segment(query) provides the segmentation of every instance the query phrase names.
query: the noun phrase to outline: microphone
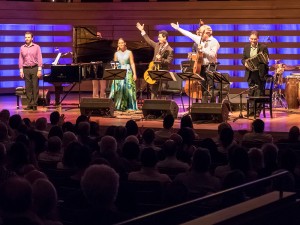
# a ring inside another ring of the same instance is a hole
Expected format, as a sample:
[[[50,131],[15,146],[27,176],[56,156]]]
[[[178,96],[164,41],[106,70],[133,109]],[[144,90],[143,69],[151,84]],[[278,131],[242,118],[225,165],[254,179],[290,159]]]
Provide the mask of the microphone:
[[[272,42],[272,41],[269,35],[267,38],[267,42],[268,40],[271,44]]]
[[[63,54],[61,55],[63,56],[67,56],[65,55],[71,54],[72,56],[73,52],[68,52]]]

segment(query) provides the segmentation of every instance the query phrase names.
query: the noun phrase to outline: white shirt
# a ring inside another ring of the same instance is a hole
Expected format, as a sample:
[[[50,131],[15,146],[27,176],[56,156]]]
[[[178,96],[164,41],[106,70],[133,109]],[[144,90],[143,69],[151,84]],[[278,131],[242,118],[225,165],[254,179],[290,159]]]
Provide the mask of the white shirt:
[[[197,35],[185,30],[181,28],[179,28],[178,31],[182,33],[184,35],[190,38],[197,44],[201,44],[203,48],[202,47],[203,57],[203,61],[202,65],[207,65],[210,63],[216,63],[217,61],[217,51],[219,50],[220,46],[219,42],[212,36],[209,37],[208,40],[204,41],[201,41],[201,37]]]

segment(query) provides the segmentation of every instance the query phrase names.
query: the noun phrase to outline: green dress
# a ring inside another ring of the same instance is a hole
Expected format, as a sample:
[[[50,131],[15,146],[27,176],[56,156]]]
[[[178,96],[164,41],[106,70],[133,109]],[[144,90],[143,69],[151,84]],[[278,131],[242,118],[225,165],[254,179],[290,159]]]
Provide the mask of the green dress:
[[[110,93],[109,98],[113,98],[114,100],[115,105],[115,109],[120,111],[131,110],[136,110],[138,109],[137,105],[136,94],[136,85],[134,80],[133,79],[133,73],[130,64],[130,55],[131,51],[129,50],[125,50],[124,52],[120,51],[116,52],[117,57],[117,61],[119,61],[119,69],[126,69],[127,71],[125,79],[121,80],[116,80],[112,82],[111,90]]]

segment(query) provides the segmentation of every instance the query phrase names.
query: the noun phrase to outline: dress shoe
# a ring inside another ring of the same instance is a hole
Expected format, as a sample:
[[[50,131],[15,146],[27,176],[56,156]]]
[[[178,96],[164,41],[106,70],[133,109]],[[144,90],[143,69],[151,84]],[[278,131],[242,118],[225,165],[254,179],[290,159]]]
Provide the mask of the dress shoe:
[[[27,106],[27,107],[23,109],[25,110],[32,110],[33,108],[33,106]]]
[[[33,111],[37,111],[37,106],[33,106],[32,109]]]

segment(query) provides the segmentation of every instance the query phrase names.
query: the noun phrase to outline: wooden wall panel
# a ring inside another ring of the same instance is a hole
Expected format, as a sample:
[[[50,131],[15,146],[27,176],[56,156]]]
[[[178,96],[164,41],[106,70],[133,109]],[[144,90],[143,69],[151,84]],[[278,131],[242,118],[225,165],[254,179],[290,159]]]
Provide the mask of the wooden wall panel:
[[[205,19],[205,23],[210,24],[294,24],[300,24],[300,17],[299,12],[300,6],[300,2],[296,1],[207,1],[172,2],[155,2],[133,3],[116,2],[108,3],[68,3],[24,2],[2,1],[0,4],[0,24],[58,24],[81,25],[95,25],[105,38],[110,39],[115,39],[122,37],[126,40],[142,41],[143,40],[135,26],[136,22],[145,23],[147,31],[151,37],[157,37],[157,30],[156,26],[162,24],[167,24],[178,21],[182,24],[195,24],[195,28],[199,18]],[[275,39],[286,36],[295,37],[300,37],[300,30],[296,29],[288,30],[261,30],[261,36],[269,36]],[[245,30],[223,30],[221,25],[219,30],[214,30],[214,35],[216,38],[224,36],[233,37],[248,36],[249,31]],[[269,48],[278,49],[300,49],[300,43],[296,41],[292,42],[279,42],[268,43]],[[276,52],[270,56],[271,59],[300,60],[299,54],[285,54]],[[234,48],[238,52],[243,48],[246,42],[220,42],[222,48]],[[222,53],[218,55],[218,59],[224,59],[240,60],[241,54],[239,53]],[[223,70],[238,71],[244,71],[243,65],[220,65],[219,68]],[[0,82],[8,81],[19,81],[18,74],[11,74],[8,76],[0,76]],[[71,47],[73,43],[53,42],[48,42],[46,47],[62,47],[67,46]],[[17,58],[19,54],[1,52],[0,56],[0,60]],[[192,42],[169,42],[172,47],[191,47]],[[18,47],[23,43],[17,42],[8,42],[0,42],[0,47]],[[24,31],[6,31],[4,32],[0,30],[0,36],[7,35],[24,35]],[[8,65],[1,63],[0,70],[14,70],[16,65]],[[70,32],[60,31],[56,31],[54,35],[61,36],[70,35]],[[51,35],[51,32],[36,31],[35,36]],[[232,82],[241,82],[245,81],[243,77],[232,77]],[[10,93],[14,91],[13,88],[2,88],[1,93]],[[179,32],[170,29],[169,36],[180,36]],[[174,58],[187,58],[185,53],[176,53]],[[47,52],[44,57],[51,58],[56,56]],[[86,81],[84,86],[87,90],[91,90],[90,86]],[[232,92],[238,92],[241,88],[234,88]],[[174,65],[173,69],[179,69],[179,65]]]

